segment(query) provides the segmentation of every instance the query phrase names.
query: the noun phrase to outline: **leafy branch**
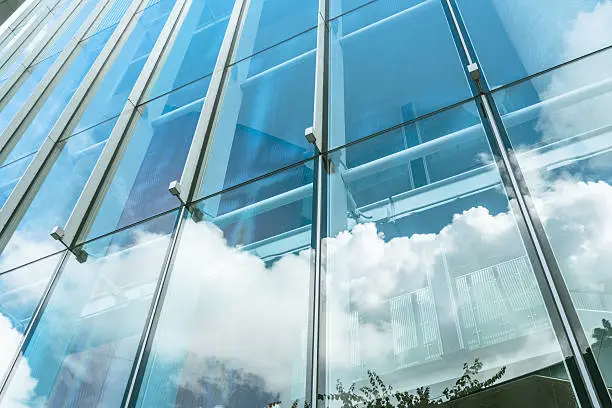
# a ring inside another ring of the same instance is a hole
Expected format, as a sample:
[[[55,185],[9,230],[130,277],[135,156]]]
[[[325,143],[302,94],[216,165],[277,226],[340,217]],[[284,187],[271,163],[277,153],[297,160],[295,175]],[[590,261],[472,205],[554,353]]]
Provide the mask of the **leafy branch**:
[[[354,382],[347,389],[339,379],[336,385],[336,392],[326,395],[318,395],[318,400],[337,401],[341,403],[341,408],[423,408],[436,406],[468,395],[488,387],[501,379],[506,371],[505,365],[491,377],[481,382],[477,376],[484,365],[476,358],[472,364],[464,363],[463,368],[464,372],[456,381],[452,387],[446,387],[442,392],[442,396],[432,399],[430,387],[418,387],[414,394],[406,391],[397,391],[390,385],[386,385],[377,373],[368,369],[368,384],[357,389]],[[281,402],[270,403],[267,408],[278,408],[282,406]],[[295,400],[289,408],[298,408],[299,401]],[[310,408],[306,402],[304,408]]]

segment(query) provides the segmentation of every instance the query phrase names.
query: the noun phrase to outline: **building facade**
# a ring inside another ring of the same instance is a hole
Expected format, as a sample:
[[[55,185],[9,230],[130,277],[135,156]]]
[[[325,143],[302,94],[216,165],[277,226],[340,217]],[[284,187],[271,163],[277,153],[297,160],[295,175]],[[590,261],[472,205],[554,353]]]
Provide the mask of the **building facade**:
[[[0,407],[127,407],[234,408],[282,406],[358,407],[388,394],[391,406],[516,407],[612,407],[612,280],[607,259],[612,260],[612,120],[606,100],[612,101],[612,1],[600,0],[26,0],[0,30]]]

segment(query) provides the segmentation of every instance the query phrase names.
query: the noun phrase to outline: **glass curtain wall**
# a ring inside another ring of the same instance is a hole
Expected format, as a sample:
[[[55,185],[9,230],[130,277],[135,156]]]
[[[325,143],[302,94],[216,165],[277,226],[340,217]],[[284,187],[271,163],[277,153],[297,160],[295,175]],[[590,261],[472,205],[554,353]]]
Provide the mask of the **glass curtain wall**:
[[[188,1],[138,100],[128,99],[176,0],[144,1],[130,34],[103,69],[14,215],[0,259],[0,337],[8,346],[0,350],[0,374],[10,374],[0,388],[0,407],[73,407],[280,408],[380,406],[398,408],[421,406],[531,408],[611,406],[608,387],[612,387],[612,292],[606,266],[610,234],[610,118],[606,111],[611,81],[612,9],[608,0],[525,1],[515,0],[358,0],[248,0],[238,15],[232,15],[235,1]],[[70,99],[58,92],[36,116],[37,137],[23,137],[11,160],[0,167],[0,187],[7,195],[32,159],[56,119],[53,102]],[[90,203],[75,247],[65,249],[47,235],[52,226],[65,224],[93,171],[103,180]],[[67,72],[65,89],[71,96],[116,24],[107,20],[87,35]],[[197,127],[206,132],[193,186],[180,186],[196,193],[186,204],[167,192],[170,181],[180,180]],[[31,92],[63,48],[60,33],[47,44],[18,91]],[[95,166],[127,103],[134,106],[108,168]],[[306,128],[323,122],[323,153],[304,138]],[[323,25],[317,27],[321,3],[328,14]],[[90,2],[84,1],[74,12],[85,17]],[[476,63],[478,71],[469,75],[468,62]],[[228,28],[238,28],[234,38],[226,35]]]
[[[136,14],[133,28],[124,43],[119,45],[112,63],[104,75],[90,89],[89,94],[54,148],[49,160],[29,192],[22,206],[23,215],[17,214],[14,221],[16,225],[4,234],[12,234],[0,256],[0,266],[5,269],[21,265],[62,249],[61,245],[49,236],[51,229],[57,225],[64,225],[71,213],[112,131],[122,107],[126,103],[129,92],[133,86],[174,4],[174,0],[163,0],[149,6]],[[114,29],[114,26],[100,32]]]

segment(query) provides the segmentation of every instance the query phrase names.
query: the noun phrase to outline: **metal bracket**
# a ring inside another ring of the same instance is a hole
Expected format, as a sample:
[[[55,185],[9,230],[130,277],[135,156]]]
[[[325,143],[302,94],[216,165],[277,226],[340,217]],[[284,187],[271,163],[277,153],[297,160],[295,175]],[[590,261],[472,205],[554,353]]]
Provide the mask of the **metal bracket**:
[[[181,194],[181,186],[179,182],[180,181],[174,180],[169,185],[168,190],[173,196],[177,197],[182,204],[184,204],[180,196]]]
[[[84,263],[88,258],[88,253],[81,248],[70,248],[63,240],[65,233],[63,229],[59,226],[55,226],[52,230],[50,234],[52,238],[60,242],[69,251],[74,255],[76,260],[80,263]]]
[[[319,153],[319,149],[316,143],[316,138],[315,134],[314,129],[313,127],[309,127],[305,129],[305,136],[306,140],[314,146],[317,151]]]
[[[187,205],[181,198],[181,186],[179,181],[175,180],[170,183],[168,190],[171,194],[176,197],[180,201],[182,205],[184,205],[191,214],[192,218],[195,222],[199,222],[204,218],[202,211],[196,206],[191,205],[191,206]]]
[[[477,63],[473,62],[467,66],[468,71],[472,80],[476,81],[480,81],[481,75],[480,70]]]

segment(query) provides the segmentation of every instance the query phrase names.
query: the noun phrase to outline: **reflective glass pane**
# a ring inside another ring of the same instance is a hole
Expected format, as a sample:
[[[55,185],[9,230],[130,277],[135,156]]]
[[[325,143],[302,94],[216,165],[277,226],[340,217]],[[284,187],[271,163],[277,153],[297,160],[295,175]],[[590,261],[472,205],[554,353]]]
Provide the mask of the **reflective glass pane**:
[[[15,221],[17,224],[0,256],[0,263],[6,268],[18,266],[62,249],[63,247],[59,242],[52,239],[49,235],[53,227],[65,225],[98,158],[114,125],[115,121],[110,121],[77,135],[57,145],[51,155],[52,165],[48,164],[37,177],[26,199],[30,204],[23,203],[27,208],[21,220]],[[4,234],[10,235],[11,231],[5,230]]]
[[[324,241],[326,278],[324,334],[326,394],[330,396],[342,395],[339,383],[347,394],[373,400],[360,388],[374,380],[373,387],[381,392],[382,384],[400,392],[391,400],[417,398],[417,387],[427,387],[426,403],[412,406],[431,406],[472,393],[490,385],[525,376],[529,389],[537,389],[540,376],[551,376],[540,387],[561,387],[566,400],[550,399],[547,392],[529,394],[532,406],[576,406],[563,363],[564,359],[510,204],[503,188],[475,104],[470,102],[434,116],[333,153],[328,195],[329,235]],[[490,401],[523,401],[520,385],[501,386],[470,398],[465,404],[443,406],[501,406]],[[465,372],[482,382],[472,388],[464,383],[452,388]],[[417,134],[428,135],[412,147],[402,141]]]
[[[0,80],[4,81],[20,69],[23,69],[22,62],[42,39],[49,29],[51,29],[59,17],[59,14],[55,13],[49,14],[49,10],[45,8],[41,8],[40,15],[45,16],[40,19],[38,17],[29,19],[27,21],[26,25],[36,25],[31,30],[29,34],[23,36],[21,45],[11,56],[0,69]],[[26,29],[30,30],[29,26],[23,28]]]
[[[122,46],[120,51],[105,74],[104,79],[96,83],[89,95],[86,102],[87,106],[81,114],[79,119],[71,133],[76,133],[116,116],[121,112],[136,81],[174,5],[177,0],[162,0],[140,12],[136,17],[137,21],[128,38]]]
[[[35,64],[52,56],[58,56],[64,49],[75,37],[77,33],[85,21],[92,13],[101,0],[85,0],[79,4],[79,5],[54,36],[48,44],[47,43],[41,52],[34,61]]]
[[[72,255],[64,266],[16,369],[25,373],[19,380],[15,375],[7,386],[0,407],[13,407],[16,400],[23,406],[72,407],[120,407],[142,333],[170,239],[169,232],[158,234],[145,233],[144,223],[135,227],[90,243],[81,248],[88,253],[87,262],[79,263]],[[164,216],[175,220],[178,214],[172,213]]]
[[[607,384],[612,386],[612,345],[608,339],[612,334],[609,323],[612,319],[612,281],[608,268],[612,243],[610,210],[612,202],[612,119],[608,113],[607,106],[612,100],[612,75],[609,69],[612,52],[607,51],[495,93],[495,100],[501,112],[503,122],[530,191],[531,199],[543,226],[584,328]]]
[[[41,106],[34,110],[35,117],[25,118],[30,124],[21,124],[22,128],[13,137],[15,141],[14,147],[10,150],[12,146],[8,145],[5,150],[10,152],[3,163],[11,162],[23,156],[37,151],[53,127],[95,60],[108,40],[114,30],[114,26],[99,33],[80,44],[77,50],[77,55],[63,74],[57,84],[41,102]]]
[[[163,67],[147,93],[147,100],[149,100],[211,74],[214,68],[227,26],[234,1],[222,0],[206,0],[204,1],[192,2],[170,51],[163,61]]]
[[[560,2],[553,0],[523,1],[518,0],[456,0],[489,87],[494,88],[541,71],[608,46],[612,44],[612,29],[609,22],[612,17],[612,4],[606,0],[568,0]]]
[[[4,132],[10,122],[30,96],[42,79],[55,60],[53,57],[36,64],[25,71],[17,85],[16,91],[13,95],[9,94],[8,100],[0,112],[0,132]]]
[[[190,218],[185,221],[172,270],[168,288],[136,407],[212,408],[221,406],[236,408],[265,407],[277,401],[303,400],[306,383],[306,355],[311,265],[310,259],[313,163],[309,163],[202,201],[197,205],[204,215],[204,221],[196,223]]]
[[[336,147],[413,119],[470,97],[471,93],[441,2],[433,0],[428,0],[415,5],[411,2],[399,2],[377,1],[330,22],[331,37],[330,48],[330,146]]]
[[[92,238],[177,207],[180,202],[167,191],[171,181],[180,179],[197,123],[209,82],[209,77],[170,93],[139,107],[130,126],[126,150],[116,158],[110,174],[112,178],[106,192],[98,198],[101,203],[94,222],[88,237]]]
[[[319,0],[303,0],[297,1],[275,0],[252,0],[249,5],[241,36],[233,61],[238,61],[246,58],[254,54],[299,34],[317,25],[318,6]],[[304,45],[294,41],[290,47],[299,48]]]
[[[4,205],[10,194],[17,183],[18,183],[34,156],[32,153],[0,167],[0,206]]]
[[[0,275],[0,338],[2,342],[0,349],[0,376],[4,376],[9,367],[17,351],[19,344],[52,274],[63,254],[58,254]],[[16,378],[23,379],[23,371],[16,372]]]
[[[279,45],[229,67],[228,80],[218,118],[202,186],[200,197],[212,194],[240,183],[311,157],[315,152],[304,136],[305,129],[312,126],[314,102],[315,53],[316,45],[316,28],[296,38]]]

